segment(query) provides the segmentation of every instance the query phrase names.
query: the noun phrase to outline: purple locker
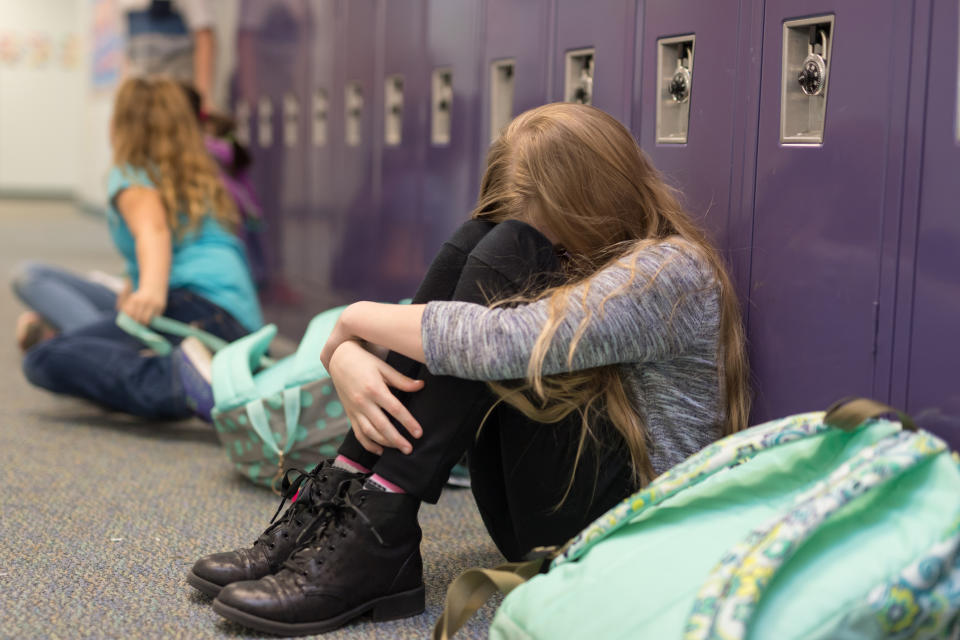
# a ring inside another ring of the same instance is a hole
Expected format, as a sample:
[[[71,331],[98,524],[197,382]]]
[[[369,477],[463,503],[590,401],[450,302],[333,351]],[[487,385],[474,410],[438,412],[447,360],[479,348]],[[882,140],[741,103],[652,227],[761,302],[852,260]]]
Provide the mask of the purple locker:
[[[960,179],[960,71],[958,65],[960,18],[957,2],[917,3],[921,60],[929,50],[928,70],[919,69],[914,73],[911,94],[926,95],[926,104],[911,112],[911,132],[922,130],[922,144],[911,145],[906,182],[909,196],[918,200],[917,219],[904,222],[903,258],[916,260],[914,265],[904,265],[900,281],[904,303],[897,318],[896,342],[898,355],[893,370],[893,402],[903,406],[924,427],[943,435],[955,449],[960,447],[960,384],[957,371],[960,360],[960,340],[957,335],[960,323]],[[929,29],[929,43],[925,32]]]
[[[382,72],[377,78],[383,98],[375,105],[376,134],[383,145],[380,164],[381,202],[376,254],[368,257],[375,262],[374,276],[378,299],[391,300],[412,296],[423,274],[423,264],[417,257],[424,254],[421,214],[421,200],[428,102],[428,76],[424,58],[425,0],[392,0],[385,5]]]
[[[298,299],[294,286],[304,270],[305,244],[301,241],[303,216],[306,199],[304,165],[299,145],[290,143],[289,128],[301,126],[294,117],[295,107],[291,107],[303,93],[306,76],[307,50],[306,4],[304,0],[271,0],[263,2],[245,2],[241,7],[238,34],[238,81],[240,98],[248,105],[251,114],[250,147],[254,159],[252,178],[263,206],[272,276],[270,290],[264,298],[272,318],[275,304],[283,306]]]
[[[479,145],[481,163],[478,170],[482,173],[488,144],[497,133],[491,117],[499,123],[507,118],[507,112],[512,116],[548,102],[549,56],[553,17],[552,0],[529,0],[525,2],[506,0],[487,0],[486,9],[481,75],[484,89],[481,107],[480,122],[483,135]],[[497,88],[509,83],[508,90],[503,96],[497,95]],[[492,100],[501,100],[503,104],[492,104]],[[490,113],[501,109],[500,113]]]
[[[735,108],[745,86],[742,64],[738,55],[740,22],[740,0],[726,0],[706,4],[692,0],[647,0],[638,21],[642,29],[639,51],[637,81],[635,85],[633,125],[643,148],[655,165],[682,192],[687,211],[707,228],[719,249],[726,249],[730,207]]]
[[[903,108],[906,103],[906,76],[897,60],[909,60],[910,37],[901,30],[909,21],[909,7],[896,0],[850,0],[840,3],[817,0],[766,0],[760,106],[748,326],[752,366],[756,385],[754,420],[825,407],[840,396],[863,395],[886,399],[889,379],[874,363],[888,346],[878,339],[878,328],[890,314],[892,299],[881,277],[881,265],[891,247],[889,231],[896,228],[901,187]],[[785,75],[785,89],[794,97],[800,89],[798,69],[812,46],[827,47],[826,101],[821,144],[810,140],[816,133],[814,109],[792,111],[793,99],[781,101],[781,61],[794,65]],[[794,32],[784,40],[788,20],[833,19],[832,26]],[[797,47],[798,37],[804,49],[796,61],[781,52],[785,41]],[[807,117],[809,131],[801,134],[790,114]],[[781,128],[781,105],[788,116]]]
[[[424,245],[420,256],[410,256],[412,266],[422,275],[444,240],[467,218],[475,203],[479,181],[479,170],[477,166],[481,91],[480,72],[480,29],[483,23],[483,3],[479,0],[427,0],[426,66],[423,72],[427,83],[425,97],[428,106],[423,191],[422,229]]]
[[[306,150],[307,198],[308,205],[304,223],[304,237],[307,247],[307,261],[303,277],[309,295],[305,301],[311,309],[323,308],[335,305],[340,299],[332,288],[332,264],[340,241],[341,223],[338,213],[337,190],[338,155],[341,150],[336,132],[342,130],[342,108],[336,94],[337,31],[339,26],[336,0],[310,0],[310,47],[307,91],[301,109],[305,127],[303,131],[303,145]]]
[[[588,3],[577,0],[556,0],[556,28],[552,68],[553,84],[550,93],[554,101],[568,100],[575,96],[582,101],[587,100],[629,126],[631,113],[634,49],[636,26],[636,0],[600,0]]]
[[[349,300],[375,297],[375,273],[380,200],[374,165],[382,147],[375,134],[374,125],[378,87],[375,71],[378,49],[383,43],[376,36],[380,3],[375,0],[339,0],[338,6],[342,26],[337,33],[337,46],[340,73],[336,87],[330,97],[331,101],[340,103],[343,114],[342,127],[330,130],[330,136],[340,137],[335,158],[338,168],[336,175],[338,225],[340,230],[331,272],[332,286]]]

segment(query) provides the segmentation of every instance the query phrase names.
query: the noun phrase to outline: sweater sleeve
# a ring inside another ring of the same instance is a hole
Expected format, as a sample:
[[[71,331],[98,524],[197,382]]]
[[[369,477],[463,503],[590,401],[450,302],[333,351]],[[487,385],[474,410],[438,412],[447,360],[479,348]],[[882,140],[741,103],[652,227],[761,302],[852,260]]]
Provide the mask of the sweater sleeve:
[[[701,326],[704,316],[718,317],[716,308],[705,314],[706,305],[718,305],[718,288],[710,267],[683,243],[665,242],[629,254],[570,291],[562,320],[544,359],[543,374],[549,375],[614,364],[647,362],[664,359],[683,352],[687,346],[701,340]],[[533,347],[548,319],[550,298],[516,306],[493,308],[467,302],[437,301],[426,304],[421,329],[427,368],[434,374],[481,380],[502,380],[524,378]],[[582,331],[571,360],[567,352],[578,331]]]

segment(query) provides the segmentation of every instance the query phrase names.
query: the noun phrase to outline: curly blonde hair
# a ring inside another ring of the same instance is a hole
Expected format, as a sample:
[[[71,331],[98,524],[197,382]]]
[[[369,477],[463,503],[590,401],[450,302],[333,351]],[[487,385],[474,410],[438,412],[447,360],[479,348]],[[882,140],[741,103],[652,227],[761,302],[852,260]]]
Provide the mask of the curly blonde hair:
[[[673,189],[661,178],[627,129],[604,111],[585,105],[555,102],[518,115],[491,146],[477,204],[472,217],[494,220],[519,219],[549,231],[551,238],[569,254],[564,283],[535,295],[521,295],[495,304],[508,304],[548,299],[548,318],[533,348],[525,380],[518,384],[489,383],[499,397],[532,419],[548,423],[557,422],[578,411],[582,419],[577,461],[589,441],[597,439],[594,428],[597,418],[606,418],[623,438],[631,457],[634,482],[642,487],[654,478],[644,420],[633,407],[616,365],[544,377],[542,364],[577,286],[584,285],[588,291],[592,275],[620,260],[635,269],[636,252],[665,240],[679,238],[713,268],[718,289],[721,311],[717,360],[723,413],[719,427],[725,435],[746,427],[750,406],[747,356],[738,300],[722,259],[705,234],[684,211]],[[594,314],[587,312],[567,351],[571,362],[578,343]]]
[[[133,167],[146,171],[161,197],[170,227],[178,237],[196,228],[209,213],[228,230],[235,231],[238,219],[236,207],[222,183],[216,163],[206,150],[202,135],[184,91],[176,81],[163,77],[129,78],[121,85],[115,100],[111,129],[114,163],[120,167]]]

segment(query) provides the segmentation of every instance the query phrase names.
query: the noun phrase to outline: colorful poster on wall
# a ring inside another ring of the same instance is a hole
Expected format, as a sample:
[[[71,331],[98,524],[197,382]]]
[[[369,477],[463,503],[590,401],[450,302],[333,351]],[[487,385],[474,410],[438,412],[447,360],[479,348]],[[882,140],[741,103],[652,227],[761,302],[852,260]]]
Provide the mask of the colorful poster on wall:
[[[110,89],[120,80],[124,56],[124,50],[123,33],[119,19],[119,11],[114,0],[90,0],[92,4],[93,23],[92,28],[92,82],[94,89]]]

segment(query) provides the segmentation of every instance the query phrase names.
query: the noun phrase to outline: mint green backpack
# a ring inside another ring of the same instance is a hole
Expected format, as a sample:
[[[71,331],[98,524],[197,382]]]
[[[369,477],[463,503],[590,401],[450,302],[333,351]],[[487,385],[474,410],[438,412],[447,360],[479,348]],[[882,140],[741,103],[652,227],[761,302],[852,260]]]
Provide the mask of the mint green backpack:
[[[648,638],[655,640],[781,640],[957,638],[960,633],[960,468],[942,440],[915,428],[906,415],[898,422],[876,418],[894,410],[867,400],[855,400],[830,411],[797,415],[760,425],[721,440],[684,461],[606,513],[560,549],[550,550],[541,560],[464,573],[449,589],[446,611],[435,628],[435,638],[448,638],[487,596],[498,589],[508,592],[489,629],[491,639],[585,639]]]
[[[345,307],[338,307],[321,313],[313,318],[294,354],[257,371],[278,330],[271,324],[220,349],[213,358],[212,368],[214,408],[211,413],[217,433],[229,459],[240,473],[254,482],[279,490],[285,472],[292,467],[310,471],[323,459],[333,457],[351,427],[328,374],[320,361],[319,354]]]

